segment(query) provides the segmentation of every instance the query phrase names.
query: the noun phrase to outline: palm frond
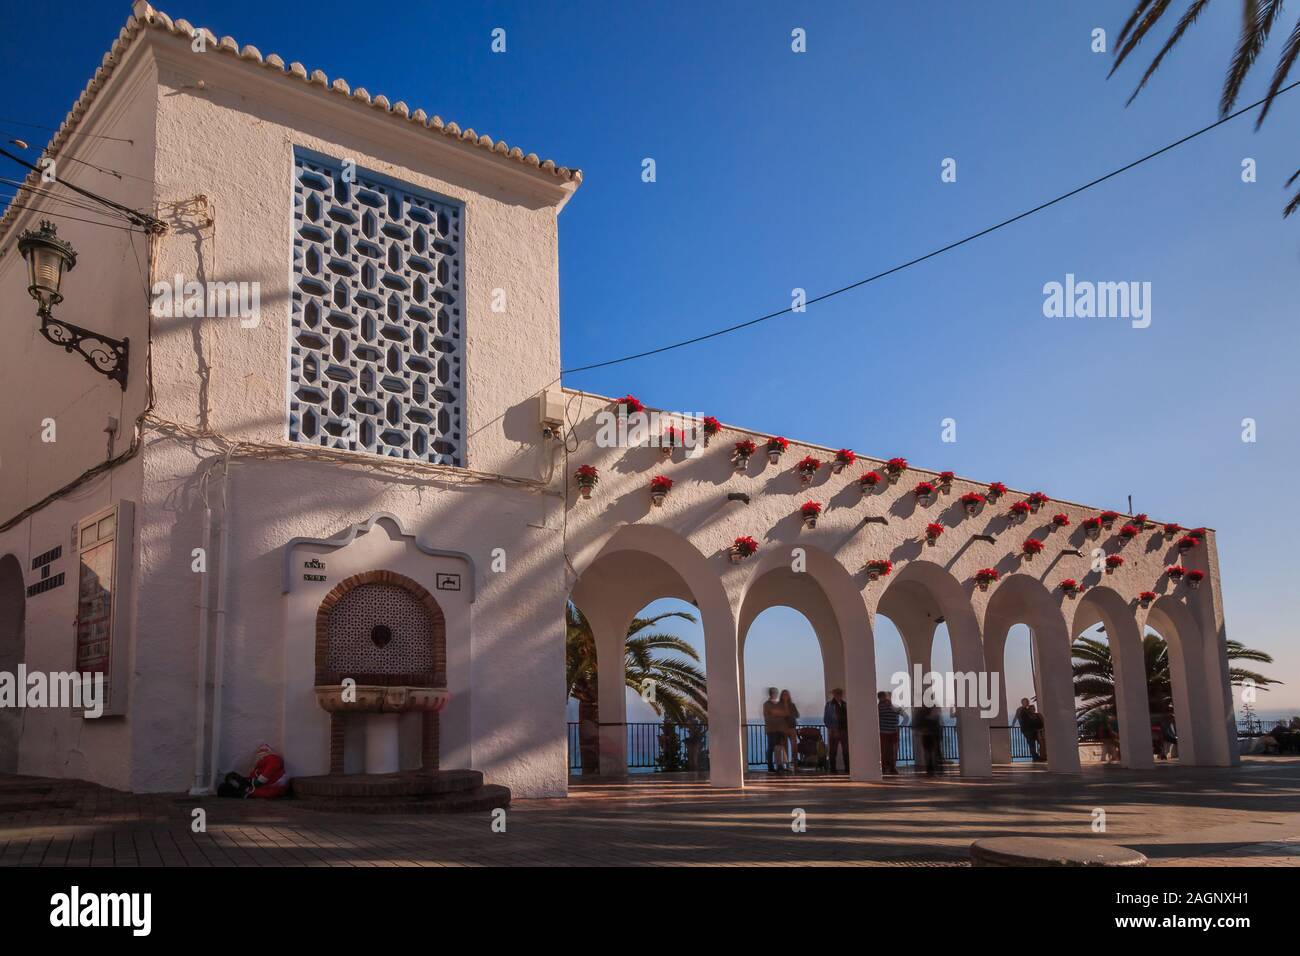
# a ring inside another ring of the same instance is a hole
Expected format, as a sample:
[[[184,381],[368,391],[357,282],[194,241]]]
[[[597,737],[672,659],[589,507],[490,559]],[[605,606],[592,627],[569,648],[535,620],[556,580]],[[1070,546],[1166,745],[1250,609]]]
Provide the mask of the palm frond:
[[[1283,0],[1244,0],[1242,30],[1230,64],[1220,102],[1220,115],[1225,116],[1230,112],[1237,99],[1242,85],[1264,45],[1282,7]]]
[[[1246,648],[1241,642],[1228,639],[1225,643],[1227,657],[1231,660],[1248,660],[1263,663],[1274,663],[1271,655],[1261,650]]]
[[[1126,106],[1131,104],[1136,98],[1156,71],[1165,57],[1181,38],[1208,5],[1211,0],[1193,0],[1192,4],[1186,10],[1173,32],[1157,55],[1152,61],[1135,89],[1126,102]]]
[[[1263,106],[1256,123],[1256,130],[1260,127],[1278,93],[1300,55],[1300,19],[1297,19],[1296,26],[1288,38],[1280,56]],[[1289,215],[1294,209],[1294,202],[1284,215]],[[1287,185],[1289,186],[1296,176],[1292,176]],[[1300,176],[1300,170],[1296,175]]]
[[[1151,4],[1152,0],[1139,0],[1122,29],[1115,42],[1115,49],[1119,50],[1138,19],[1146,9]]]
[[[658,649],[674,650],[684,654],[696,661],[700,660],[698,652],[694,646],[680,637],[671,634],[656,633],[648,635],[640,635],[628,638],[626,645],[630,654],[634,649],[639,654]]]
[[[1270,684],[1283,684],[1280,680],[1272,679],[1253,671],[1242,668],[1231,667],[1229,671],[1231,683],[1235,686],[1240,686],[1248,680],[1252,682],[1257,688],[1267,690]]]
[[[1151,4],[1143,3],[1139,6],[1144,9],[1149,7],[1141,21],[1130,33],[1127,25],[1116,45],[1116,60],[1108,76],[1115,72],[1168,10],[1172,0],[1156,0]],[[1130,23],[1140,11],[1136,10],[1130,18]]]
[[[682,611],[672,611],[646,618],[634,618],[628,629],[628,636],[630,637],[647,627],[652,626],[665,618],[676,617],[693,623],[697,622],[697,618],[691,613]]]

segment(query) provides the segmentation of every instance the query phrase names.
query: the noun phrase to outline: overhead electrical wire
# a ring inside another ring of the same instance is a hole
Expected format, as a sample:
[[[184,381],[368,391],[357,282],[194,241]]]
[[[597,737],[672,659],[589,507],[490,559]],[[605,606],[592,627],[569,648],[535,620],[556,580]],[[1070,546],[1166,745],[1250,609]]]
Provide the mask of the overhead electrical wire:
[[[149,231],[158,232],[164,228],[164,224],[154,217],[62,180],[55,180],[62,186],[96,202],[125,216],[133,223]],[[0,147],[0,155],[13,161],[35,172],[44,172],[39,167]]]
[[[147,234],[147,230],[131,225],[126,225],[86,219],[65,214],[61,212],[54,212],[45,207],[38,207],[15,203],[11,203],[7,208],[21,209],[45,213],[62,219],[111,228],[129,232],[135,232]]]
[[[1262,105],[1270,98],[1264,97],[1137,159],[1009,218],[883,271],[806,300],[805,307],[821,302],[874,282],[938,256],[1018,222],[1118,176],[1193,140]],[[794,313],[793,305],[756,318],[666,345],[612,359],[562,369],[560,375],[527,395],[524,399],[535,396],[561,381],[564,376],[625,363],[656,355],[723,336],[777,318]],[[472,437],[504,417],[504,411],[467,434],[467,438]],[[1278,90],[1274,96],[1280,96],[1300,86],[1299,80]]]
[[[1253,110],[1271,99],[1267,96],[1200,129],[1101,176],[1009,218],[883,271],[806,300],[805,307],[827,300],[917,265],[1020,221],[1122,174],[1207,133],[1245,113]],[[772,319],[796,312],[792,305],[762,316],[663,346],[599,362],[563,369],[561,375],[573,374],[624,363],[664,353],[742,330]],[[1300,80],[1277,91],[1277,97],[1299,86]]]

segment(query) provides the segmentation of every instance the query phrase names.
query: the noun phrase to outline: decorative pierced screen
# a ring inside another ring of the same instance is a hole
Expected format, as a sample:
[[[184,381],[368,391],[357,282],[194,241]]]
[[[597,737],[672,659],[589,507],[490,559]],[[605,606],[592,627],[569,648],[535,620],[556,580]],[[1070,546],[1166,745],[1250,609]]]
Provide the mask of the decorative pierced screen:
[[[433,624],[428,611],[418,598],[402,587],[388,584],[361,584],[346,592],[328,613],[328,667],[330,671],[342,674],[409,674],[431,672],[434,668]]]
[[[459,206],[350,166],[351,183],[345,179],[342,165],[305,151],[295,151],[293,274],[289,376],[289,440],[456,466],[463,465],[462,423],[464,346],[461,260],[462,220]]]

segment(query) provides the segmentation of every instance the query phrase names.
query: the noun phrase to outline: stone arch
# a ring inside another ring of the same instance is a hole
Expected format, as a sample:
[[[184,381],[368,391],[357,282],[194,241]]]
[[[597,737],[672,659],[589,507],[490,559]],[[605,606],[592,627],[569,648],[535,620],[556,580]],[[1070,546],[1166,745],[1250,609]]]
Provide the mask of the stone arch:
[[[13,554],[0,556],[0,672],[16,673],[18,663],[25,661],[25,591],[22,565]],[[0,773],[16,773],[18,769],[23,710],[18,708],[0,708]]]
[[[446,619],[442,608],[430,592],[411,578],[390,570],[373,570],[347,577],[330,590],[318,607],[315,624],[315,682],[318,686],[338,685],[347,677],[359,685],[445,688],[447,681]],[[332,626],[336,614],[363,613],[368,624],[370,615],[361,610],[393,588],[409,597],[409,604],[394,602],[392,613],[406,617],[405,625],[422,638],[427,628],[428,648],[419,647],[424,641],[412,641],[408,650],[415,665],[403,670],[387,667],[367,670],[363,640],[370,639],[382,650],[393,637],[391,624],[377,622],[349,653],[362,653],[354,667],[341,666],[337,654],[331,655],[331,636],[338,634],[339,628]],[[421,759],[425,769],[435,770],[439,767],[440,737],[439,711],[430,710],[421,712]],[[330,712],[330,773],[343,773],[346,729],[344,713]],[[408,618],[413,609],[423,614],[423,620]],[[387,637],[379,633],[380,628],[386,628]]]
[[[986,672],[980,625],[966,588],[945,568],[931,561],[913,560],[889,577],[875,609],[890,618],[898,628],[908,649],[909,663],[921,663],[919,647],[924,646],[926,662],[935,627],[941,622],[946,624],[951,644],[953,670],[979,675]],[[987,776],[993,772],[988,724],[980,715],[978,706],[957,708],[960,767],[963,776]]]
[[[1085,630],[1098,623],[1104,624],[1113,660],[1122,765],[1133,768],[1149,768],[1153,766],[1146,673],[1141,631],[1138,626],[1133,606],[1109,586],[1096,586],[1088,589],[1076,603],[1069,630],[1071,644]]]
[[[1216,749],[1215,743],[1226,743],[1223,737],[1214,733],[1216,722],[1210,708],[1214,699],[1211,689],[1212,683],[1205,670],[1206,654],[1202,634],[1189,608],[1181,601],[1169,595],[1156,600],[1147,613],[1145,622],[1158,632],[1167,644],[1175,724],[1178,737],[1178,755],[1181,762],[1194,765],[1227,765],[1226,747]]]
[[[445,687],[446,682],[446,623],[444,614],[438,602],[423,586],[406,576],[390,570],[374,570],[350,576],[337,584],[321,602],[317,611],[315,653],[317,684],[337,683],[345,677],[351,677],[359,683],[393,686]],[[377,590],[396,588],[408,593],[427,616],[429,639],[428,666],[404,671],[359,671],[353,668],[341,672],[330,667],[330,622],[336,608],[351,595],[363,588]]]
[[[633,615],[654,597],[676,597],[693,603],[699,610],[705,638],[705,668],[708,691],[708,737],[710,785],[720,787],[743,787],[745,765],[737,656],[737,631],[732,606],[718,574],[722,555],[707,560],[686,537],[659,525],[628,524],[620,526],[599,548],[589,547],[590,558],[576,560],[580,573],[570,594],[597,633],[597,657],[602,660],[602,648],[621,648],[613,659],[607,650],[603,659],[622,661],[621,642]],[[616,679],[601,676],[600,697],[606,700],[606,687],[623,685],[621,672]],[[602,706],[601,724],[609,723]]]
[[[1022,573],[1015,573],[1001,580],[992,592],[984,613],[983,628],[986,662],[991,669],[1002,674],[1000,715],[994,721],[1008,725],[1012,714],[1006,698],[1005,675],[1005,644],[1009,628],[1018,623],[1025,624],[1030,630],[1035,663],[1035,684],[1039,692],[1038,708],[1043,718],[1047,743],[1048,768],[1053,771],[1073,773],[1080,770],[1070,649],[1071,642],[1061,604],[1065,599],[1063,592],[1052,593],[1038,578]]]
[[[767,549],[748,576],[740,599],[738,657],[743,678],[743,644],[752,621],[766,608],[783,604],[799,611],[812,623],[822,650],[827,688],[842,686],[849,706],[849,761],[852,780],[878,780],[881,776],[878,710],[875,705],[875,661],[873,627],[861,592],[844,566],[824,549],[802,544]],[[793,571],[793,546],[803,549],[803,570]]]

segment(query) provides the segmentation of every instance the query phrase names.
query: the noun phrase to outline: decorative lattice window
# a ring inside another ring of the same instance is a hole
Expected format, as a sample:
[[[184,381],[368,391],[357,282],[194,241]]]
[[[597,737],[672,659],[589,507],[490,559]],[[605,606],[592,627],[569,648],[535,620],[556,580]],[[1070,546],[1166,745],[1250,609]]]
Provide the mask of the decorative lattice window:
[[[293,274],[288,395],[290,441],[458,466],[464,464],[462,429],[463,371],[462,210],[456,204],[350,165],[345,179],[343,164],[305,150],[295,150]]]
[[[327,665],[330,671],[345,674],[408,674],[434,671],[434,625],[428,610],[418,598],[403,587],[387,584],[364,584],[353,588],[343,595],[329,611]]]

